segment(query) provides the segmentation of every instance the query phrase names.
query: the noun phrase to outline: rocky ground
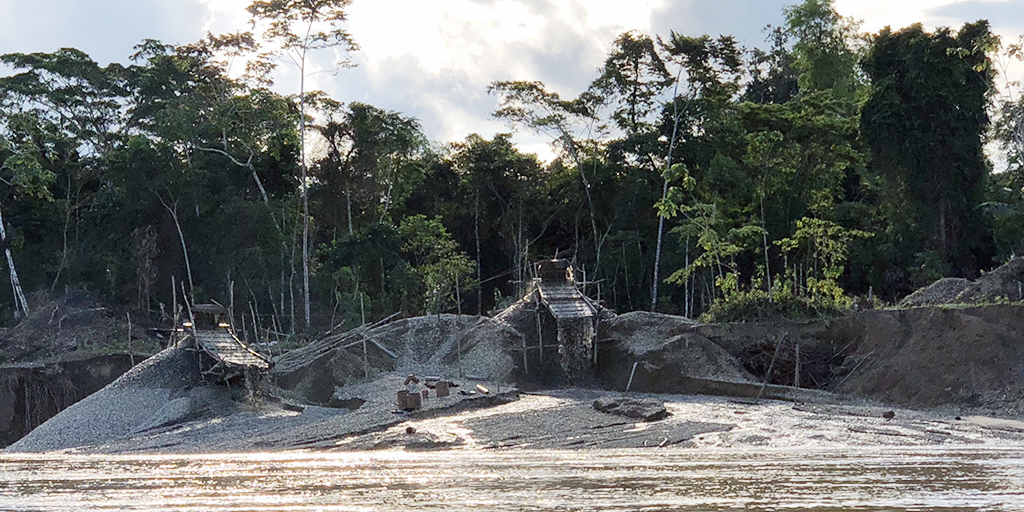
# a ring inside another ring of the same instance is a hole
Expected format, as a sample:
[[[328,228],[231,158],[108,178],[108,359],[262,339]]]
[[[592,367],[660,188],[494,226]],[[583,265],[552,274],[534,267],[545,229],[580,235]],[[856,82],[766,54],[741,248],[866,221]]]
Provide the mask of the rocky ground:
[[[1024,422],[975,416],[955,416],[953,412],[923,412],[854,401],[846,403],[814,404],[769,400],[755,401],[695,395],[612,394],[597,390],[565,389],[537,393],[521,394],[507,391],[489,396],[453,396],[448,399],[429,400],[425,410],[399,414],[389,400],[370,401],[354,411],[319,407],[291,410],[270,403],[258,408],[247,406],[221,410],[219,415],[208,415],[163,426],[154,420],[119,437],[94,437],[89,444],[81,436],[70,443],[74,448],[53,443],[57,440],[70,441],[49,431],[31,436],[11,447],[9,452],[67,450],[76,453],[195,453],[272,451],[302,449],[327,450],[432,449],[590,449],[682,447],[694,449],[771,447],[816,448],[946,445],[1008,446],[1024,443]],[[662,402],[669,416],[649,423],[595,410],[594,401],[611,397],[620,400],[642,400]],[[364,385],[364,393],[379,385],[381,393],[401,384],[396,378]],[[64,427],[80,430],[96,429],[80,416]]]
[[[663,401],[670,415],[666,419],[652,422],[638,422],[593,410],[593,400],[609,395],[600,391],[572,389],[525,395],[515,403],[438,418],[401,423],[376,436],[395,439],[391,444],[399,444],[407,427],[413,427],[419,435],[428,435],[467,447],[492,449],[509,448],[563,449],[685,447],[696,449],[714,447],[769,447],[834,448],[863,446],[972,445],[1003,445],[1024,443],[1024,422],[918,411],[890,408],[871,403],[810,404],[768,400],[759,402],[697,395],[633,395]],[[369,440],[357,438],[340,446],[371,447]]]

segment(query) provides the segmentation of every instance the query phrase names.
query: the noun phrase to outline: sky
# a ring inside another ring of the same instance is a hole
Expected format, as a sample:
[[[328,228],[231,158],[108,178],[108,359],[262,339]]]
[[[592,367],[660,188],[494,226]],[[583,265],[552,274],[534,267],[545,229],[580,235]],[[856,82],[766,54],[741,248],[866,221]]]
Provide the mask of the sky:
[[[327,50],[314,57],[314,72],[306,81],[344,102],[360,101],[418,118],[430,139],[441,142],[458,141],[475,132],[487,138],[512,128],[490,117],[497,100],[486,92],[487,85],[496,80],[539,80],[566,97],[580,93],[595,77],[616,36],[630,30],[665,36],[671,31],[689,35],[734,35],[744,46],[764,46],[764,26],[782,24],[782,8],[799,0],[352,0],[347,28],[361,49],[348,57],[358,66],[335,73],[333,64],[341,56]],[[174,44],[191,43],[209,32],[225,33],[248,29],[247,0],[0,0],[0,54],[14,52],[50,52],[62,47],[78,47],[102,65],[115,61],[127,63],[135,45],[147,38]],[[839,14],[863,21],[862,29],[873,33],[888,25],[898,29],[919,21],[929,30],[941,26],[957,27],[970,20],[989,19],[995,31],[1011,42],[1024,32],[1024,0],[834,0]],[[515,139],[524,150],[550,159],[550,148],[542,137],[520,132]],[[283,93],[297,92],[297,69],[282,64],[276,86]],[[1013,78],[1024,78],[1024,69],[1011,68]]]

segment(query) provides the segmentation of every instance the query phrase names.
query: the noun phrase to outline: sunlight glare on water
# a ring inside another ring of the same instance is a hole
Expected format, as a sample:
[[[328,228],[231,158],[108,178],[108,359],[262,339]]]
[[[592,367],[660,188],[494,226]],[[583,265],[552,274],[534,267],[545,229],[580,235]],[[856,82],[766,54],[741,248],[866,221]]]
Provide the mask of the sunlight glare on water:
[[[837,510],[868,509],[907,510],[1024,510],[1024,449],[916,449],[875,447],[869,450],[740,450],[702,451],[678,449],[645,450],[544,451],[540,450],[340,453],[274,453],[231,455],[148,456],[0,455],[0,510],[25,511],[89,510],[259,511],[520,510],[769,510],[792,509]]]

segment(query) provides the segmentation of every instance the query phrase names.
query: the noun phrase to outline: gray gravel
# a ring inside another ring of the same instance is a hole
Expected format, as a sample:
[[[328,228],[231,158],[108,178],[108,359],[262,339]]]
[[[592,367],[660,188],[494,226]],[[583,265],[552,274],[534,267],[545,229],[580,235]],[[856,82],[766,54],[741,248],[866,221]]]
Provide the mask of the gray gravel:
[[[40,452],[103,444],[128,437],[140,428],[159,419],[160,415],[168,414],[168,404],[187,396],[190,390],[204,386],[195,354],[179,348],[169,348],[138,365],[103,389],[68,408],[6,449],[10,452]],[[232,412],[233,402],[221,400],[216,410],[210,410],[210,414],[222,415]],[[212,388],[209,395],[225,394],[226,390]]]

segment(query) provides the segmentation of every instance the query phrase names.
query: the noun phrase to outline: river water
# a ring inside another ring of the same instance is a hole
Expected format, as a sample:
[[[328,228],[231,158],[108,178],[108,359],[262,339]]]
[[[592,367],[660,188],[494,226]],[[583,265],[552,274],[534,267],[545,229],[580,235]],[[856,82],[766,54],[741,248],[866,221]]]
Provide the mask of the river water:
[[[1024,510],[1024,448],[873,448],[867,449],[791,450],[705,450],[681,449],[562,451],[540,450],[459,450],[432,452],[269,453],[236,455],[101,456],[0,454],[0,511],[108,510],[251,511],[558,510],[644,510]]]

